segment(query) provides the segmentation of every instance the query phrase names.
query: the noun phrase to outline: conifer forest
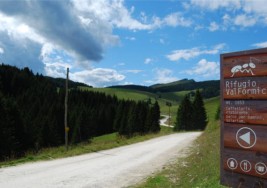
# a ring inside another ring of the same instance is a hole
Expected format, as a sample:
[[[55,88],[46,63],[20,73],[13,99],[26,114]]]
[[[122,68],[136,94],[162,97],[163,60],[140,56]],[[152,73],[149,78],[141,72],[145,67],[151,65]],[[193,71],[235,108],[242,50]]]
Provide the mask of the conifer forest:
[[[38,152],[42,148],[63,145],[65,132],[64,125],[64,100],[65,94],[64,79],[60,80],[50,78],[39,74],[35,74],[27,68],[21,69],[11,66],[1,64],[0,69],[0,160],[5,160],[22,156],[28,151]],[[151,132],[157,132],[161,129],[159,125],[160,111],[157,101],[153,104],[143,101],[138,102],[126,100],[119,100],[116,96],[112,96],[97,92],[84,91],[79,89],[80,83],[75,83],[71,82],[69,91],[68,106],[69,106],[68,113],[69,141],[72,144],[87,141],[97,136],[115,132],[122,136],[130,137],[136,134],[145,134]]]

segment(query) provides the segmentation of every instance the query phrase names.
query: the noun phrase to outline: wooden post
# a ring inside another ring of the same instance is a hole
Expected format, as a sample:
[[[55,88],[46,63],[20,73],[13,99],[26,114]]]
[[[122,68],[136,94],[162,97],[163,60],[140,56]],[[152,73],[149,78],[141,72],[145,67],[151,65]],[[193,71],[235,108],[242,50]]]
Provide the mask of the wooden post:
[[[170,108],[172,105],[172,103],[168,102],[166,102],[166,104],[169,108],[169,117],[168,122],[170,128],[171,125],[171,121],[170,112]]]
[[[65,147],[67,151],[68,149],[68,134],[69,128],[67,123],[68,117],[67,119],[68,109],[68,86],[69,72],[69,68],[67,68],[66,84],[65,99],[65,116],[64,120],[65,132]]]
[[[169,106],[169,128],[170,126],[170,104]]]

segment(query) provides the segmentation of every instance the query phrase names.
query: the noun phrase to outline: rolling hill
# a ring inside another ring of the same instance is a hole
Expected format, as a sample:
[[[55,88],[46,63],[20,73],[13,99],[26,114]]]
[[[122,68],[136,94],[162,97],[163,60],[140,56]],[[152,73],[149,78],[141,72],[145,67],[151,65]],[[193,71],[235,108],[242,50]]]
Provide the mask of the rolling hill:
[[[200,89],[204,98],[210,98],[218,96],[220,92],[220,84],[219,80],[215,80],[207,81],[197,82],[194,80],[183,79],[181,80],[164,84],[158,84],[152,85],[148,87],[147,86],[131,85],[126,85],[112,86],[107,88],[127,89],[130,90],[143,91],[157,94],[159,96],[163,94],[161,93],[167,93],[185,91],[189,91],[193,90]]]

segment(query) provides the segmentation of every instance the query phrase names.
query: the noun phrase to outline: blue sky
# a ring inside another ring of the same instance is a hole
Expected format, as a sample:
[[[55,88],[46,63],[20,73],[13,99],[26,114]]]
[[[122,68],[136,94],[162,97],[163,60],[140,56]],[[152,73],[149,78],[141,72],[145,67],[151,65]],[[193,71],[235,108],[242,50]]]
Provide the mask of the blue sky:
[[[267,12],[265,0],[158,0],[55,0],[31,0],[9,1],[5,0],[0,2],[0,61],[6,64],[14,65],[21,68],[26,66],[44,75],[55,77],[65,77],[66,68],[70,67],[70,78],[97,87],[128,84],[149,85],[170,82],[186,78],[198,81],[219,79],[219,62],[221,53],[267,47]]]

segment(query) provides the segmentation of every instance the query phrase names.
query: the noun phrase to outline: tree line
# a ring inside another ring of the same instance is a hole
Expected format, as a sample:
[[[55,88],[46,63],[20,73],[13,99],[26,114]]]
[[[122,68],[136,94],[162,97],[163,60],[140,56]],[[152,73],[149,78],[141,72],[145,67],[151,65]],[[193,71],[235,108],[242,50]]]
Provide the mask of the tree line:
[[[207,116],[202,96],[199,90],[197,90],[194,97],[193,102],[191,102],[190,97],[190,95],[186,95],[181,102],[178,109],[176,118],[176,122],[174,128],[175,131],[183,131],[200,130],[204,130],[207,124]]]
[[[41,148],[57,146],[64,144],[64,105],[65,89],[56,82],[39,74],[34,74],[28,68],[20,69],[7,65],[0,65],[0,160],[23,156],[27,151],[32,150],[38,152]],[[120,135],[130,137],[136,134],[145,134],[151,132],[158,132],[160,129],[159,122],[160,114],[158,102],[152,103],[141,101],[138,102],[126,100],[120,100],[115,96],[105,95],[104,93],[83,91],[77,88],[70,88],[69,93],[68,107],[69,105],[68,118],[69,136],[71,144],[87,141],[96,136],[116,132]]]

